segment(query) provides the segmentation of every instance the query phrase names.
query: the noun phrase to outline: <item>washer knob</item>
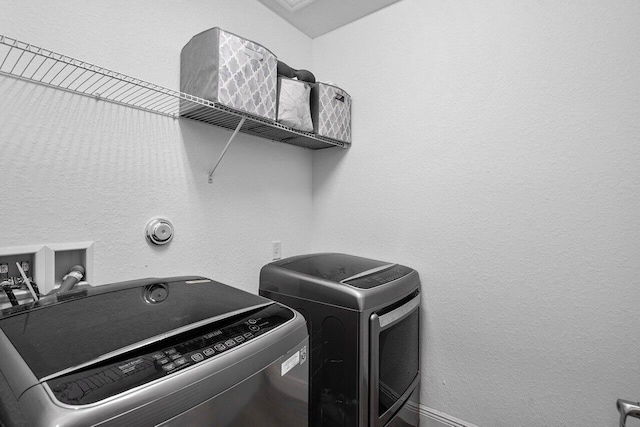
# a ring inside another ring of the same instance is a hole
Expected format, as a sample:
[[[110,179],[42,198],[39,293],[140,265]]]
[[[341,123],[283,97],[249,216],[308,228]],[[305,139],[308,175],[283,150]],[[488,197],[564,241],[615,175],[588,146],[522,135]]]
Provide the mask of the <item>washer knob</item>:
[[[164,245],[168,243],[172,240],[174,234],[174,230],[173,226],[169,220],[161,218],[155,218],[150,221],[147,225],[145,231],[147,240],[151,243],[157,245]]]

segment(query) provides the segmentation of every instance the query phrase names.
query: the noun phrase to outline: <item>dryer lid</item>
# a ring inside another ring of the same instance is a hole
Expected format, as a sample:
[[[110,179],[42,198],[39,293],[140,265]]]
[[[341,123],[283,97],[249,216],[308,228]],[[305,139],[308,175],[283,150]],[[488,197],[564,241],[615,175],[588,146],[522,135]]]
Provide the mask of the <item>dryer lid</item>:
[[[316,254],[304,257],[295,257],[292,261],[279,264],[281,267],[304,274],[336,282],[344,282],[388,268],[392,267],[396,264],[350,255],[337,253],[324,253],[322,254]]]
[[[384,305],[416,290],[420,285],[418,273],[411,268],[398,264],[391,264],[386,262],[338,253],[318,253],[295,256],[264,265],[260,272],[260,294],[281,301],[275,296],[279,295],[361,311],[376,308]]]

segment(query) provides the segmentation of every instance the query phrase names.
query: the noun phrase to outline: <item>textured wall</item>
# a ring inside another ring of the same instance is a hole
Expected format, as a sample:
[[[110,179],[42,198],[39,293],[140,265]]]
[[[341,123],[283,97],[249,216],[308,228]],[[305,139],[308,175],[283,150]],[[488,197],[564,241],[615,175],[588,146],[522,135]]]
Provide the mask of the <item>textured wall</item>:
[[[353,144],[351,150],[318,152],[314,156],[314,251],[337,250],[403,263],[417,268],[423,281],[423,404],[482,427],[617,426],[616,398],[640,400],[640,319],[637,302],[640,289],[640,85],[640,3],[633,1],[485,1],[406,0],[313,41],[314,71],[344,88],[354,97]]]
[[[23,2],[0,0],[0,33],[173,88],[179,87],[179,51],[193,34],[216,25],[266,45],[292,66],[309,69],[345,88],[354,98],[354,144],[350,150],[308,151],[243,135],[233,144],[210,186],[205,178],[230,132],[187,121],[167,119],[0,76],[0,181],[4,193],[0,246],[94,240],[97,283],[150,275],[203,274],[255,292],[259,267],[269,260],[270,240],[283,239],[283,256],[314,250],[338,250],[404,263],[418,269],[424,282],[423,404],[481,426],[616,426],[615,398],[640,399],[637,294],[640,285],[639,240],[640,87],[636,76],[640,65],[640,7],[637,2],[449,1],[406,0],[313,42],[253,1],[109,1]],[[178,235],[168,248],[149,248],[142,236],[145,222],[158,213],[173,219]]]
[[[191,121],[172,119],[0,76],[0,181],[3,195],[0,247],[44,243],[60,243],[91,240],[95,242],[95,283],[100,283],[150,276],[201,274],[256,292],[260,267],[271,260],[271,240],[282,240],[283,256],[308,251],[312,202],[311,197],[312,151],[243,135],[234,141],[215,174],[213,184],[207,184],[207,175],[232,132]],[[195,33],[217,26],[263,44],[280,56],[302,67],[309,67],[311,40],[253,0],[165,1],[39,1],[21,2],[0,0],[0,33],[173,89],[179,89],[180,50]],[[176,230],[174,241],[165,248],[149,247],[144,238],[145,222],[158,214],[171,218]]]

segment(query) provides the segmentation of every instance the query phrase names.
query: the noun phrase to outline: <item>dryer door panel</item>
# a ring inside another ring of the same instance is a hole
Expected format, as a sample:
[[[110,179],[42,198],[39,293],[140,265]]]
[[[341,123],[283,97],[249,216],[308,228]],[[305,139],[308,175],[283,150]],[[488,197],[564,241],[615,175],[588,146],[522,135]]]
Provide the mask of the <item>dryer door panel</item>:
[[[394,307],[391,311],[372,314],[370,318],[371,353],[370,380],[370,405],[369,412],[371,426],[383,426],[390,420],[403,404],[419,380],[419,319],[420,295],[416,292],[409,300],[405,300],[399,307]]]

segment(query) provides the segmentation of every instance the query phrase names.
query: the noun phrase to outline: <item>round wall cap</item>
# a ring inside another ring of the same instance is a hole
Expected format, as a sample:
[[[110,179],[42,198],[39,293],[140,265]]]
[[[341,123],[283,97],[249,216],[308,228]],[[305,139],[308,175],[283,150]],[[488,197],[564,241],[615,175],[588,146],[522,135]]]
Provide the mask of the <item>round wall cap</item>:
[[[150,220],[145,229],[146,238],[149,242],[156,245],[164,245],[168,243],[172,240],[174,233],[174,229],[172,224],[168,219],[160,218],[157,218]]]

